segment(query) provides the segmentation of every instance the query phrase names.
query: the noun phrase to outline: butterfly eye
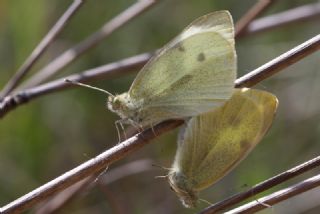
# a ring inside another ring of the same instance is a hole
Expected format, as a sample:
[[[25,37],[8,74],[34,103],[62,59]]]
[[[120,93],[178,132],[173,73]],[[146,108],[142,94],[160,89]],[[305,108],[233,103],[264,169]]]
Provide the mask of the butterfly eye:
[[[117,110],[121,108],[121,102],[116,96],[112,101],[112,106],[114,110]]]
[[[120,109],[121,107],[121,102],[118,97],[110,96],[108,98],[107,105],[110,110],[115,111]]]

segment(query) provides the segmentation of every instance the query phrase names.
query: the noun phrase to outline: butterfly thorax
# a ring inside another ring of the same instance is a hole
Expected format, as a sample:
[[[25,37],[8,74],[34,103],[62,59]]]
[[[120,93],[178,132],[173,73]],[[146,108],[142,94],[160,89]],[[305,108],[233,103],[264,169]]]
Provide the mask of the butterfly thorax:
[[[169,173],[168,177],[169,183],[173,190],[174,190],[185,207],[190,208],[196,207],[196,206],[198,199],[197,192],[192,189],[192,183],[183,173],[176,171],[174,171]]]
[[[133,123],[131,122],[139,123],[139,117],[138,119],[139,113],[140,108],[141,110],[141,102],[138,102],[132,99],[128,93],[124,93],[119,95],[113,96],[109,96],[108,99],[107,103],[107,107],[110,111],[114,112],[120,116],[123,121],[123,122],[128,123]]]

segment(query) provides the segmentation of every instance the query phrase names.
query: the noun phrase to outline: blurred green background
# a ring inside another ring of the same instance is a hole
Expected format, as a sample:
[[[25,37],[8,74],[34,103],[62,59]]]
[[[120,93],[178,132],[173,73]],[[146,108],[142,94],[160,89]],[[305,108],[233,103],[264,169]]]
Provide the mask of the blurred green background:
[[[100,153],[116,144],[117,136],[114,124],[118,117],[105,109],[106,96],[95,92],[79,88],[44,96],[12,111],[0,121],[0,207]],[[319,155],[320,125],[320,96],[319,53],[315,53],[255,87],[274,93],[278,98],[280,103],[274,124],[264,139],[240,165],[221,181],[203,192],[200,197],[213,203],[264,180],[309,159]],[[161,2],[154,7],[120,29],[66,68],[60,76],[81,71],[161,47],[178,33],[195,18],[210,12],[223,9],[230,10],[235,22],[257,1],[207,0],[167,0]],[[96,187],[87,191],[63,209],[62,213],[194,213],[206,207],[206,203],[200,203],[197,209],[187,210],[182,206],[165,179],[154,179],[159,175],[165,175],[166,171],[149,164],[146,171],[119,179],[105,186]],[[31,0],[27,1],[9,0],[0,0],[0,84],[4,85],[72,1]],[[313,19],[235,40],[239,66],[238,75],[239,77],[319,33],[319,19]],[[33,69],[34,73],[65,50],[73,46],[98,29],[104,23],[134,3],[136,1],[122,0],[117,1],[98,0],[86,2]],[[169,168],[175,153],[176,130],[160,137],[134,154],[109,167],[104,179],[108,180],[108,173],[120,166],[140,159]],[[114,93],[120,93],[128,90],[135,74],[91,83]],[[316,1],[282,0],[277,2],[263,15],[268,15]],[[304,176],[300,176],[299,180],[317,173],[313,171]],[[298,181],[294,179],[285,185]]]

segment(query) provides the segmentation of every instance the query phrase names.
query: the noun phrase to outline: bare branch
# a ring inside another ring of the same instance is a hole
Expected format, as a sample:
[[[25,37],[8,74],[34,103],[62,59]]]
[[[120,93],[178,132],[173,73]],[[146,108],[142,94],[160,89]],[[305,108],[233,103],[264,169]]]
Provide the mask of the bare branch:
[[[287,52],[274,59],[260,67],[249,73],[236,80],[236,87],[250,87],[265,79],[286,68],[314,52],[318,51],[320,48],[320,33],[314,37],[301,44]]]
[[[238,21],[237,22],[235,28],[236,29],[235,32],[236,37],[240,36],[246,29],[251,22],[257,17],[261,14],[273,4],[275,0],[259,0],[243,17]]]
[[[249,24],[249,25],[246,29],[240,36],[244,36],[244,35],[257,33],[264,32],[268,30],[281,27],[290,24],[298,22],[302,22],[308,20],[310,20],[316,18],[320,18],[320,3],[313,3],[315,4],[311,4],[302,6],[279,13],[264,17],[256,20]]]
[[[96,178],[95,176],[90,176],[76,183],[64,190],[65,191],[60,192],[52,198],[50,198],[48,202],[46,204],[42,205],[40,203],[40,208],[39,208],[33,213],[39,214],[43,214],[56,213],[63,208],[63,206],[74,199],[75,194],[76,195],[83,190],[86,189],[89,184],[93,182]]]
[[[110,21],[103,25],[101,29],[94,33],[82,42],[64,52],[58,57],[52,61],[52,62],[42,69],[23,85],[22,88],[29,88],[37,85],[43,82],[49,78],[56,74],[82,54],[94,47],[113,32],[121,27],[125,24],[137,17],[148,9],[155,4],[159,0],[139,0],[133,5],[115,17]]]
[[[107,174],[100,175],[97,172],[96,176],[90,176],[62,191],[55,195],[53,199],[49,199],[49,201],[43,205],[41,205],[39,209],[34,213],[38,214],[44,214],[55,213],[60,210],[69,202],[81,192],[85,190],[87,191],[98,184],[103,186],[119,180],[127,176],[147,171],[155,168],[152,165],[152,161],[148,159],[143,160],[139,160],[128,163],[111,170],[108,170]],[[99,176],[99,180],[97,180],[97,176]]]
[[[118,167],[111,170],[107,173],[103,175],[99,178],[99,184],[103,185],[107,185],[111,183],[119,180],[125,177],[135,174],[147,171],[148,170],[154,169],[156,168],[152,165],[152,161],[148,159],[143,159],[145,160],[137,160]]]
[[[51,29],[48,33],[41,41],[22,65],[16,73],[8,82],[0,94],[0,98],[2,98],[6,96],[20,83],[22,79],[28,72],[35,63],[45,51],[48,47],[55,39],[58,35],[64,28],[73,16],[78,10],[82,4],[84,2],[81,0],[74,0],[73,2],[61,17]]]
[[[246,191],[236,194],[226,199],[216,203],[208,207],[199,213],[202,214],[207,214],[220,212],[230,207],[262,192],[273,187],[290,179],[306,172],[316,167],[320,166],[320,156],[299,165],[286,171],[275,176],[267,180],[256,185],[250,189]]]
[[[160,135],[177,127],[183,123],[183,121],[176,120],[172,121],[173,120],[163,122],[155,126],[153,130],[151,129],[146,130],[109,149],[106,151],[82,164],[75,168],[65,173],[59,177],[38,188],[16,200],[6,205],[0,209],[0,213],[15,213],[19,212],[20,213],[37,203],[68,187],[89,176],[96,173],[100,170],[108,166],[114,162],[123,158],[139,149],[150,142],[153,139]]]
[[[278,191],[254,201],[237,208],[230,211],[227,213],[255,213],[287,199],[314,188],[320,186],[320,174],[319,174],[289,187]]]
[[[92,69],[90,69],[81,73],[68,76],[51,82],[28,89],[24,90],[13,95],[10,95],[4,98],[0,103],[0,118],[4,116],[4,115],[18,106],[24,104],[33,99],[42,95],[55,92],[64,89],[69,88],[74,86],[65,82],[64,79],[66,78],[70,80],[77,81],[85,82],[96,79],[100,77],[110,78],[114,76],[128,73],[139,68],[149,60],[151,54],[146,54],[136,55],[136,56],[121,60],[117,62],[112,63]]]

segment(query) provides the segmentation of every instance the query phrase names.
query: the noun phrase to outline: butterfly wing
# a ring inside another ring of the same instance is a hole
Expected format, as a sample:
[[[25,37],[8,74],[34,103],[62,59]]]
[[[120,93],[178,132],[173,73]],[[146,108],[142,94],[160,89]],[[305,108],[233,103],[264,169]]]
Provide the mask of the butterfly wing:
[[[236,74],[236,55],[234,45],[234,32],[232,20],[230,14],[226,11],[218,11],[199,18],[192,23],[178,36],[168,44],[154,57],[149,61],[139,73],[133,83],[129,91],[130,98],[135,101],[142,104],[141,114],[152,114],[143,116],[146,118],[151,117],[157,114],[164,119],[190,116],[205,112],[220,104],[230,97],[233,91]]]
[[[201,190],[211,185],[216,182],[224,176],[240,162],[255,146],[260,141],[267,131],[272,123],[278,102],[276,97],[270,93],[258,90],[248,89],[242,89],[236,91],[230,100],[214,111],[192,118],[188,123],[180,137],[176,157],[173,168],[184,174],[193,185],[194,190]]]

